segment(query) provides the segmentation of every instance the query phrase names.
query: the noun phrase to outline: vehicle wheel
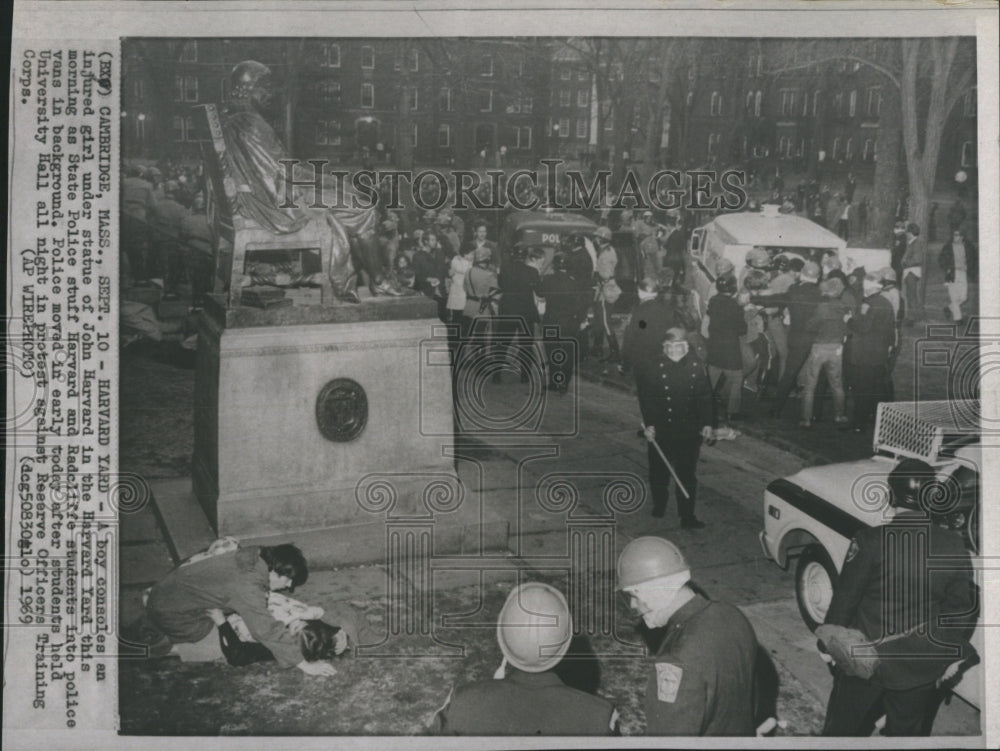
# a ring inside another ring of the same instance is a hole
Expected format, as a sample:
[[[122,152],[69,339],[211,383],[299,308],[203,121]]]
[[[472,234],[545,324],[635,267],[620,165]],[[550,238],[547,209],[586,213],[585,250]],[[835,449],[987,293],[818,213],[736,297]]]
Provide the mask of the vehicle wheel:
[[[809,545],[799,557],[796,572],[796,597],[801,616],[808,627],[813,631],[823,623],[833,595],[833,586],[837,576],[837,570],[825,549],[819,545]]]

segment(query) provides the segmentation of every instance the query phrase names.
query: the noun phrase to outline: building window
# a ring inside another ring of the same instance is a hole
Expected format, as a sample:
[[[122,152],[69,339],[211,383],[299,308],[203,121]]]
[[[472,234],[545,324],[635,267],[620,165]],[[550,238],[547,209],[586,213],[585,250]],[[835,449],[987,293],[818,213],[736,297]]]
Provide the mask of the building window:
[[[483,60],[481,75],[483,77],[492,78],[494,75],[494,59],[492,55],[487,55]]]
[[[579,89],[577,93],[577,107],[588,107],[590,103],[590,91],[587,89]]]
[[[440,90],[439,97],[439,109],[442,111],[448,112],[452,111],[452,92],[450,88],[445,87]]]
[[[139,116],[135,118],[135,132],[136,142],[143,147],[145,144],[145,137],[144,116],[140,114]]]
[[[589,135],[589,119],[577,119],[576,126],[576,138],[586,139]]]
[[[195,129],[194,120],[192,116],[174,116],[172,119],[172,128],[174,141],[178,142],[193,141],[198,141]]]
[[[831,157],[834,161],[838,160],[840,156],[841,140],[839,137],[834,138],[831,153]]]
[[[566,81],[572,80],[572,69],[567,66],[562,68],[560,72],[560,79]]]
[[[493,112],[493,93],[492,89],[488,89],[480,92],[480,104],[479,108],[481,112]]]
[[[408,65],[410,72],[419,72],[419,50],[415,49],[411,49],[409,57]]]
[[[317,94],[322,101],[327,104],[338,102],[341,94],[341,84],[337,81],[326,80],[318,82],[316,89]]]
[[[581,69],[577,71],[577,81],[583,82],[588,80],[588,75],[586,69]]]
[[[518,58],[517,73],[517,77],[524,77],[525,73],[525,62],[523,57]]]
[[[612,78],[616,80],[620,81],[624,79],[624,69],[622,61],[616,61],[611,63],[610,70]]]
[[[361,47],[361,65],[362,69],[374,69],[375,65],[374,47],[366,45]]]
[[[571,106],[571,91],[568,89],[559,89],[559,105],[562,107],[567,107]]]
[[[506,107],[506,114],[520,114],[522,109],[522,103],[520,97],[514,96],[509,102]]]
[[[515,129],[515,148],[520,149],[530,149],[532,144],[532,130],[531,126],[520,126]]]
[[[800,157],[804,156],[805,152],[805,140],[803,137],[799,142],[797,153],[796,156]]]
[[[814,117],[818,115],[820,96],[821,93],[818,89],[813,92],[812,113]]]
[[[570,135],[570,118],[561,118],[558,120],[559,134],[559,138],[568,138]]]
[[[197,52],[197,40],[190,40],[184,42],[182,45],[179,60],[181,62],[196,62],[198,57]]]
[[[722,113],[722,97],[720,93],[714,90],[711,95],[710,106],[710,112],[712,116],[720,116]]]
[[[370,83],[362,83],[361,88],[361,108],[374,108],[374,85]]]
[[[323,53],[321,63],[322,67],[340,67],[340,49],[339,44],[324,44],[322,51]]]
[[[778,146],[778,156],[783,159],[789,157],[791,149],[789,137],[783,135],[779,137]]]
[[[418,147],[418,123],[414,122],[411,129],[411,147]]]
[[[975,117],[977,114],[977,88],[973,87],[970,91],[966,93],[963,99],[963,114],[967,117]]]
[[[868,117],[876,118],[880,116],[880,112],[882,100],[881,91],[881,87],[873,87],[868,89],[868,93],[866,111]]]
[[[791,116],[795,114],[795,98],[796,94],[795,90],[787,89],[780,90],[780,114],[783,116]]]
[[[849,93],[849,102],[848,113],[849,117],[854,117],[856,113],[857,95],[857,91],[852,89]]]
[[[418,108],[418,89],[415,87],[406,87],[405,91],[408,108],[412,111],[416,111]]]
[[[174,101],[181,102],[198,102],[198,78],[194,76],[175,76]]]
[[[339,120],[333,120],[325,121],[321,120],[316,122],[316,143],[322,145],[341,145],[341,125]]]
[[[132,89],[133,99],[140,101],[145,99],[145,90],[144,81],[142,78],[138,78],[133,81]]]
[[[977,162],[976,151],[976,144],[972,141],[966,141],[962,143],[961,154],[961,166],[966,167],[975,167]]]
[[[716,155],[721,137],[719,133],[709,133],[707,151],[708,155]]]
[[[450,147],[451,143],[450,132],[450,125],[446,124],[440,124],[438,128],[438,147]]]
[[[853,138],[848,138],[846,142],[845,153],[845,160],[849,161],[853,159]]]
[[[862,161],[867,162],[874,161],[875,149],[875,141],[872,139],[866,139],[863,146]]]
[[[839,92],[834,95],[832,104],[833,106],[833,110],[837,116],[843,116],[843,92]]]
[[[523,97],[521,100],[522,112],[525,114],[532,114],[533,110],[533,97]]]

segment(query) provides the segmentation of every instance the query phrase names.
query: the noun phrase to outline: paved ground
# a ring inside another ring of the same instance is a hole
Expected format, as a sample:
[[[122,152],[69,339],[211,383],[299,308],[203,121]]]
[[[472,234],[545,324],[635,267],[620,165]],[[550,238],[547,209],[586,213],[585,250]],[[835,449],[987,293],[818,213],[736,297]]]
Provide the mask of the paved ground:
[[[830,677],[814,650],[812,637],[799,619],[792,594],[792,576],[762,558],[758,542],[761,491],[768,481],[799,469],[806,459],[750,435],[703,450],[700,466],[699,516],[710,525],[702,532],[682,531],[671,514],[659,521],[649,517],[649,503],[629,512],[609,513],[607,504],[628,505],[623,482],[640,489],[645,475],[645,445],[636,436],[639,412],[630,394],[583,380],[570,395],[540,400],[509,374],[504,384],[484,387],[483,410],[506,414],[541,403],[542,425],[563,437],[518,436],[515,440],[492,438],[480,464],[459,461],[460,477],[515,519],[510,553],[476,560],[437,557],[428,562],[429,574],[420,578],[390,575],[382,564],[314,573],[301,596],[329,607],[348,603],[363,613],[372,629],[363,642],[370,650],[337,662],[339,675],[323,680],[265,665],[239,669],[216,663],[141,662],[122,659],[120,688],[122,728],[125,733],[210,734],[304,733],[319,734],[420,734],[454,682],[488,677],[500,660],[493,623],[504,596],[520,578],[546,579],[564,588],[592,586],[600,606],[586,612],[601,674],[601,691],[620,706],[626,735],[643,731],[641,639],[621,601],[605,594],[612,558],[600,556],[602,540],[619,546],[632,537],[650,533],[667,535],[684,549],[699,581],[714,596],[742,606],[775,661],[781,681],[778,709],[787,735],[812,735],[820,728]],[[185,476],[191,451],[193,376],[165,345],[123,357],[121,467],[151,479]],[[136,615],[140,590],[174,565],[152,507],[122,518],[122,621]],[[936,731],[974,733],[979,716],[955,702],[941,714]],[[580,555],[574,541],[595,540],[596,552],[585,553],[593,580],[570,579]],[[577,506],[561,506],[575,491]]]

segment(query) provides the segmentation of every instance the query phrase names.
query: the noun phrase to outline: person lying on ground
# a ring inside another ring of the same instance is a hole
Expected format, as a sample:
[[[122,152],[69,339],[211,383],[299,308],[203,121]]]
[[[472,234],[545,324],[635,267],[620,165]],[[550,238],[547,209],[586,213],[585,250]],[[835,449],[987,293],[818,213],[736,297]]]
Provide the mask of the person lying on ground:
[[[218,546],[223,552],[210,550],[197,560],[191,560],[175,569],[151,588],[143,615],[123,637],[148,645],[151,657],[167,656],[175,643],[197,643],[206,637],[216,625],[206,611],[215,608],[240,614],[253,637],[271,652],[281,668],[294,666],[310,675],[331,675],[336,672],[331,664],[304,660],[298,638],[269,613],[267,602],[270,591],[289,591],[305,583],[309,573],[305,559],[297,546],[287,544],[275,546]]]
[[[227,616],[221,608],[212,608],[206,612],[218,628],[220,646],[227,663],[232,666],[244,666],[260,662],[275,661],[275,656],[265,645],[255,640],[241,617],[234,613]],[[328,660],[344,653],[348,645],[348,632],[337,626],[333,626],[318,618],[302,618],[292,616],[285,624],[287,631],[297,638],[303,659],[310,663]],[[282,598],[300,609],[322,612],[320,608],[313,608],[290,598]],[[277,593],[272,593],[269,599],[269,610],[275,615],[275,600],[284,597]],[[314,613],[301,612],[294,615],[314,615]]]

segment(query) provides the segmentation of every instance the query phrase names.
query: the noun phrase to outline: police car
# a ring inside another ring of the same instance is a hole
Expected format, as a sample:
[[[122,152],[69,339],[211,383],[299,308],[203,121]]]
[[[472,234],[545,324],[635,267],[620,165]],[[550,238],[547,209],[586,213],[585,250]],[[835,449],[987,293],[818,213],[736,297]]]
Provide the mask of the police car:
[[[961,531],[971,556],[976,556],[980,547],[979,529],[981,447],[978,400],[880,403],[874,437],[874,455],[869,459],[810,467],[768,484],[763,499],[764,528],[759,535],[764,555],[787,571],[795,560],[795,591],[800,614],[811,631],[823,622],[833,594],[833,587],[853,536],[861,529],[882,524],[889,519],[888,474],[901,459],[912,456],[932,465],[950,500],[939,518],[951,527]],[[980,665],[967,671],[954,692],[977,708],[981,708],[982,674]],[[980,655],[984,654],[982,627],[976,628],[972,641]]]

